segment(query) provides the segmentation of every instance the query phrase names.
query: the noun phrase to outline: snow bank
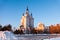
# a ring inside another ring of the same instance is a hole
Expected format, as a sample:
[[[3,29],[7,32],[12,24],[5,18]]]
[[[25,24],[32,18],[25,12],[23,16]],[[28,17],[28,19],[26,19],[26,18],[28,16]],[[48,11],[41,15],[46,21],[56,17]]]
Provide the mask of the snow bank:
[[[6,31],[0,31],[0,40],[27,40],[27,38],[21,37],[16,37],[12,32]]]
[[[12,32],[6,31],[2,32],[4,31],[0,31],[0,40],[14,40],[15,39],[16,40],[17,39]]]
[[[6,34],[5,36],[4,32],[0,31],[0,40],[2,40],[6,39]]]

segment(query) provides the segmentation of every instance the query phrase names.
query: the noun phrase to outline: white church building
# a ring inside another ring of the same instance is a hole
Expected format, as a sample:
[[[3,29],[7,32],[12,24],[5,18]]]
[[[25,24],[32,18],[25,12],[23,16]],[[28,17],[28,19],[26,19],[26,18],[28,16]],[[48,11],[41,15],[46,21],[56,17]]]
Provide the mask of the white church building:
[[[23,31],[24,29],[25,33],[28,33],[28,29],[31,28],[35,27],[34,26],[34,19],[31,12],[30,14],[29,11],[28,7],[27,6],[26,13],[23,13],[21,20],[21,24],[20,27],[22,24],[23,28]]]

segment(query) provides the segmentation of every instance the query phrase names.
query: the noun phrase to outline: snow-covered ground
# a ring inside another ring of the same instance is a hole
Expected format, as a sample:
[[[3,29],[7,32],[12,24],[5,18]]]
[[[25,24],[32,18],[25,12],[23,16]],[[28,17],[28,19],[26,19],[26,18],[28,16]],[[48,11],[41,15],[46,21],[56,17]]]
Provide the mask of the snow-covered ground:
[[[22,35],[22,36],[20,35],[20,36],[17,36],[13,34],[12,32],[9,32],[9,31],[0,31],[0,40],[42,40],[43,39],[43,40],[60,40],[60,36],[59,37],[55,37],[55,38],[48,38],[49,36],[44,34],[44,35],[40,35],[40,36],[38,36],[36,35],[36,36],[33,35],[33,36],[30,34],[28,35],[27,33],[26,35]],[[46,39],[47,38],[47,39]]]
[[[17,39],[12,32],[6,31],[2,32],[4,31],[0,31],[0,40],[12,40]]]
[[[56,37],[56,38],[44,39],[45,40],[60,40],[60,37]]]

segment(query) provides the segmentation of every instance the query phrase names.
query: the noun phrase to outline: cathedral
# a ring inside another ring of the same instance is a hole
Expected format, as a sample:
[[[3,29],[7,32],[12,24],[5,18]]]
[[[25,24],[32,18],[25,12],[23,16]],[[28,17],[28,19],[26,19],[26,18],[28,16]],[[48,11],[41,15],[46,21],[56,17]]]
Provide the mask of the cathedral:
[[[35,27],[34,26],[34,19],[31,12],[29,15],[29,10],[27,6],[26,13],[23,13],[21,20],[21,25],[24,27],[20,29],[23,29],[25,33],[28,33],[28,29],[31,28]]]

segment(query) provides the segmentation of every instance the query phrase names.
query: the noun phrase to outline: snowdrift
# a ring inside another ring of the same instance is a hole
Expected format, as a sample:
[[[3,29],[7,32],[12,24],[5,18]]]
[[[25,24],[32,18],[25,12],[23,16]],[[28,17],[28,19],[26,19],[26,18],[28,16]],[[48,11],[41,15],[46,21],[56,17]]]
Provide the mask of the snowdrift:
[[[15,40],[13,39],[17,40],[17,39],[12,32],[6,31],[0,31],[0,40]]]

